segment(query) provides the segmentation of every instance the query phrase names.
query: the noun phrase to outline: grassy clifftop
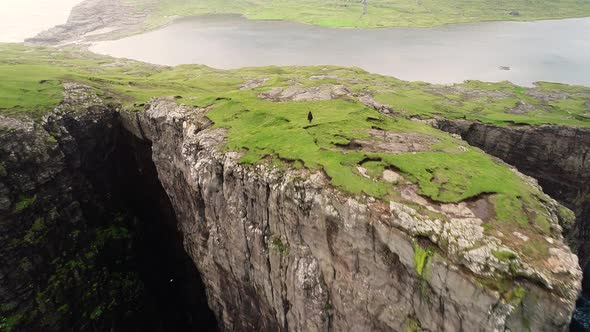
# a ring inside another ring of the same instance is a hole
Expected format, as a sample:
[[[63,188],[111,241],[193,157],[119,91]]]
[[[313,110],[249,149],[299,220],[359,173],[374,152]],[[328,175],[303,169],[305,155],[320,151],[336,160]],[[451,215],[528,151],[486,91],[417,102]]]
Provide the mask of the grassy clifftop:
[[[401,204],[433,220],[451,222],[450,215],[476,214],[486,235],[502,234],[502,242],[514,250],[528,264],[541,267],[550,256],[551,242],[546,239],[560,235],[556,220],[574,220],[571,211],[559,207],[537,188],[506,165],[447,133],[438,130],[415,118],[443,117],[472,119],[506,125],[516,122],[534,125],[548,123],[582,126],[590,126],[589,109],[590,92],[588,88],[545,83],[529,90],[506,83],[468,82],[464,84],[444,86],[408,82],[368,73],[356,68],[326,67],[264,67],[225,71],[197,65],[166,67],[97,55],[76,49],[32,48],[17,44],[0,44],[0,125],[4,116],[38,120],[63,101],[64,83],[75,82],[90,86],[102,99],[130,110],[139,110],[154,97],[171,96],[179,103],[201,107],[217,127],[227,129],[225,149],[240,152],[243,164],[270,164],[277,168],[303,168],[324,173],[333,187],[348,195],[367,195],[382,203]],[[315,116],[311,123],[306,119],[309,111]],[[522,244],[518,234],[526,234],[526,242]]]
[[[451,85],[438,85],[419,82],[408,82],[389,77],[368,73],[360,69],[329,66],[301,67],[271,67],[245,68],[237,70],[219,70],[200,65],[189,65],[173,67],[158,66],[129,60],[112,58],[74,49],[58,50],[52,48],[26,47],[20,44],[0,44],[0,114],[37,117],[50,110],[61,101],[63,88],[60,83],[67,80],[77,81],[94,86],[104,94],[122,101],[126,106],[141,105],[154,96],[181,95],[181,102],[192,105],[205,105],[214,101],[219,95],[240,89],[245,82],[261,80],[256,90],[294,86],[307,89],[330,85],[344,85],[351,94],[371,96],[374,102],[386,105],[395,113],[408,117],[430,118],[435,117],[475,120],[498,125],[526,124],[535,125],[551,124],[590,127],[590,87],[541,82],[532,88],[519,87],[508,82],[492,83],[473,81]]]
[[[361,1],[331,0],[323,1],[315,0],[281,1],[261,0],[248,1],[206,0],[160,0],[154,5],[154,0],[126,0],[141,6],[148,6],[153,9],[149,19],[149,28],[165,24],[175,17],[205,14],[242,14],[251,19],[279,19],[325,26],[344,27],[427,27],[453,23],[505,20],[532,20],[590,16],[590,2],[571,0],[548,0],[534,1],[518,0],[514,1],[454,0],[443,1],[425,0],[418,1],[412,0],[383,0]]]

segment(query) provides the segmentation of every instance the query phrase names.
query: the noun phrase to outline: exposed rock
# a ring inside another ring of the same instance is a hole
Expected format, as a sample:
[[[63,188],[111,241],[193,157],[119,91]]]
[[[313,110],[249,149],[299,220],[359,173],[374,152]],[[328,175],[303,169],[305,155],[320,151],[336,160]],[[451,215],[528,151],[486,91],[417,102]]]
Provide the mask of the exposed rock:
[[[259,98],[276,102],[297,101],[324,100],[331,100],[343,97],[348,95],[350,91],[347,87],[340,85],[320,85],[322,86],[306,88],[298,86],[292,86],[285,88],[273,88],[266,92],[260,94]]]
[[[567,252],[562,249],[558,248],[550,248],[549,252],[551,256],[547,262],[550,268],[553,273],[562,273],[571,274],[576,272],[571,270],[571,266],[577,263],[577,257],[573,254],[571,252]]]
[[[58,111],[39,122],[12,119],[0,116],[0,162],[5,173],[0,178],[0,317],[20,317],[19,321],[27,321],[15,327],[25,330],[57,331],[63,328],[54,302],[50,299],[43,303],[45,311],[39,312],[37,301],[46,301],[38,295],[45,290],[48,296],[59,290],[48,290],[49,279],[55,271],[57,262],[74,258],[79,249],[90,244],[92,233],[81,233],[80,229],[92,230],[102,220],[109,218],[109,212],[103,210],[96,193],[102,188],[93,181],[100,179],[100,172],[96,172],[97,167],[108,171],[108,158],[112,149],[113,127],[116,117],[114,110],[102,105],[78,114],[72,107]],[[63,269],[59,277],[67,280],[70,271]],[[73,101],[76,97],[65,95],[66,100]],[[85,276],[85,272],[80,270],[79,277]],[[64,282],[58,278],[52,282]]]
[[[463,99],[473,99],[490,98],[499,99],[504,98],[513,97],[513,94],[507,92],[495,90],[480,90],[468,88],[462,86],[456,85],[451,86],[447,86],[438,88],[433,88],[429,90],[435,94],[447,95],[451,94],[460,94]]]
[[[560,90],[550,90],[538,88],[534,88],[527,90],[526,95],[536,98],[544,103],[548,103],[566,99],[572,95],[568,92]]]
[[[383,171],[382,177],[384,181],[391,183],[395,183],[399,182],[402,178],[398,173],[387,169]]]
[[[146,2],[142,8],[131,2],[127,2],[123,0],[85,0],[73,8],[67,22],[40,33],[36,36],[25,41],[29,43],[48,45],[65,44],[77,42],[99,40],[103,38],[107,39],[112,38],[118,35],[127,35],[141,31],[148,15],[152,3]]]
[[[366,178],[370,178],[370,177],[367,173],[367,169],[363,167],[359,166],[358,165],[357,170],[362,176]]]
[[[517,101],[516,106],[507,110],[506,113],[513,114],[525,114],[531,111],[538,109],[540,107],[533,105],[529,104],[523,101]]]
[[[338,77],[334,75],[315,75],[308,78],[311,80],[316,80],[333,79],[337,79]]]
[[[373,97],[369,95],[363,95],[358,98],[360,102],[364,104],[368,107],[372,108],[382,113],[387,114],[391,114],[393,113],[393,109],[388,105],[380,103],[373,99]]]
[[[255,79],[250,79],[246,80],[242,86],[241,85],[240,90],[249,90],[257,88],[262,86],[270,79],[266,78],[253,78]]]
[[[374,129],[368,131],[371,137],[366,139],[354,139],[347,145],[343,146],[344,148],[354,150],[361,150],[369,152],[385,152],[393,154],[398,154],[402,153],[430,151],[432,145],[438,142],[438,140],[432,136],[415,133],[397,133]]]
[[[519,232],[513,232],[512,234],[519,239],[524,242],[528,241],[529,239],[529,237],[528,237],[523,234]]]
[[[498,331],[523,329],[521,315],[526,316],[533,331],[566,330],[579,286],[579,268],[569,260],[565,263],[575,275],[564,274],[542,266],[531,267],[517,259],[513,264],[523,278],[522,287],[527,289],[523,300],[526,305],[517,307],[505,301],[500,294],[478,284],[474,276],[485,278],[496,273],[510,273],[509,264],[494,257],[495,250],[510,250],[500,239],[484,234],[481,219],[465,212],[468,206],[444,207],[450,217],[435,219],[401,203],[391,202],[388,207],[383,202],[363,197],[348,197],[331,188],[324,175],[303,170],[279,170],[263,165],[250,166],[239,164],[239,153],[224,152],[225,131],[211,127],[204,110],[193,109],[164,100],[153,100],[142,113],[124,115],[126,127],[138,137],[153,142],[153,157],[161,182],[171,200],[177,215],[186,250],[199,268],[208,292],[210,306],[227,330],[288,330],[293,331],[346,330],[403,330],[409,319],[417,319],[422,328],[428,330],[469,330]],[[426,238],[443,250],[425,259],[422,266],[417,265],[417,238]]]
[[[519,248],[508,241],[514,234],[487,235],[484,224],[491,214],[485,195],[466,202],[445,204],[433,202],[419,195],[415,185],[401,183],[400,199],[388,202],[364,196],[347,195],[330,186],[325,173],[299,169],[282,170],[268,165],[247,165],[239,163],[240,153],[225,151],[226,130],[214,127],[205,114],[210,110],[178,105],[173,98],[152,100],[141,113],[119,113],[125,130],[151,148],[151,158],[157,172],[149,177],[165,190],[178,222],[169,226],[178,229],[184,249],[198,268],[207,291],[209,305],[217,317],[221,328],[230,331],[349,331],[402,331],[411,323],[425,330],[505,331],[509,330],[566,331],[582,278],[574,256],[557,233],[552,236],[549,256],[532,263],[519,256]],[[34,196],[39,201],[31,211],[45,213],[51,207],[58,209],[60,225],[79,224],[106,209],[84,210],[86,206],[103,202],[94,192],[109,192],[108,180],[98,171],[117,164],[106,162],[118,116],[84,85],[67,84],[64,103],[42,121],[43,125],[0,117],[0,160],[4,169],[0,174],[0,238],[9,239],[31,227],[33,216],[25,206],[25,214],[15,213],[17,203],[25,204],[19,193]],[[32,304],[34,294],[31,269],[42,269],[47,260],[37,259],[27,264],[18,261],[27,254],[5,245],[0,247],[4,264],[0,266],[0,299],[24,308]],[[492,284],[504,279],[514,283],[512,291],[523,289],[517,302],[503,290],[501,295]],[[63,247],[71,244],[57,233],[45,251],[60,256]],[[559,229],[555,202],[543,196],[552,226]],[[423,142],[418,137],[392,136],[390,144]],[[402,178],[392,170],[386,170],[382,175],[397,183]],[[145,173],[144,165],[131,165],[137,173]],[[497,252],[509,253],[509,260],[498,258]],[[98,176],[94,181],[86,181],[84,176]],[[523,176],[524,180],[534,187],[536,182]],[[309,92],[286,94],[291,97]]]
[[[173,331],[216,327],[215,319],[208,309],[196,269],[185,261],[187,255],[177,241],[173,215],[165,194],[159,185],[153,164],[150,169],[151,151],[148,145],[126,141],[132,135],[120,135],[119,118],[115,108],[101,101],[89,87],[78,84],[65,84],[64,102],[40,121],[30,121],[0,117],[0,330],[23,331],[88,331],[90,319],[93,330],[108,331],[151,330],[154,326]],[[163,286],[163,291],[154,291],[154,285]]]
[[[581,265],[586,274],[590,257],[590,129],[559,126],[533,126],[501,127],[487,124],[470,122],[465,120],[449,120],[437,119],[434,124],[439,128],[448,132],[459,134],[470,144],[481,148],[488,153],[498,157],[508,163],[517,167],[520,171],[533,177],[539,181],[545,192],[576,212],[577,219],[575,226],[564,223],[571,244],[578,253]],[[536,97],[549,96],[550,99],[559,99],[567,97],[561,93],[550,94],[544,93]],[[534,89],[528,93],[536,93]]]

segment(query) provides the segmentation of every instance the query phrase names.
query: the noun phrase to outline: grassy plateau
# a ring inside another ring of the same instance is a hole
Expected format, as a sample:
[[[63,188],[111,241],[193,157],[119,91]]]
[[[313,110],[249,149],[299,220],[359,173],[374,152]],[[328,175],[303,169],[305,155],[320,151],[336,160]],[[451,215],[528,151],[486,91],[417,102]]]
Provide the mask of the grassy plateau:
[[[419,195],[438,203],[454,203],[485,195],[494,211],[486,220],[486,231],[499,230],[508,233],[516,230],[530,235],[532,243],[551,233],[547,211],[540,192],[525,182],[505,165],[450,135],[411,118],[430,118],[434,117],[463,118],[506,126],[516,123],[535,125],[551,124],[590,127],[590,88],[540,82],[535,88],[522,88],[506,82],[498,83],[469,82],[455,85],[434,85],[416,82],[408,82],[368,73],[356,68],[326,67],[271,67],[218,70],[198,65],[166,67],[97,55],[76,49],[33,48],[17,44],[0,44],[0,115],[24,119],[39,120],[61,102],[64,82],[79,82],[92,86],[103,99],[122,105],[129,110],[139,109],[154,96],[176,96],[179,103],[203,107],[213,106],[207,115],[216,125],[227,129],[226,150],[243,151],[242,163],[272,162],[278,167],[306,168],[325,171],[333,186],[349,194],[365,194],[383,200],[403,201],[400,186],[415,185]],[[270,91],[294,88],[304,92],[346,87],[346,93],[330,100],[274,100],[262,97]],[[393,116],[383,115],[359,100],[364,95],[389,106],[394,112]],[[385,170],[395,170],[405,180],[385,181]],[[539,256],[546,255],[547,246],[530,250]],[[313,123],[308,123],[306,116],[311,111],[314,115]],[[385,146],[397,146],[397,150],[388,150]]]

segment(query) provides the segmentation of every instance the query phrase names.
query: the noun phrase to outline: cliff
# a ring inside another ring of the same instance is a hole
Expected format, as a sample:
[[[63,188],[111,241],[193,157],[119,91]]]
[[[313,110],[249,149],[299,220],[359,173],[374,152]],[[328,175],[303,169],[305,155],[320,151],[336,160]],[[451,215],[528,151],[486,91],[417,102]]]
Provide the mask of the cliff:
[[[126,168],[140,170],[139,181],[159,180],[174,214],[174,219],[159,217],[145,222],[170,224],[179,231],[179,242],[199,271],[211,310],[215,313],[221,330],[273,330],[296,331],[329,330],[514,330],[566,330],[570,319],[581,278],[575,259],[557,232],[545,240],[552,245],[545,263],[532,265],[519,255],[517,246],[485,233],[481,225],[486,203],[480,198],[466,203],[444,204],[421,199],[410,185],[404,196],[413,198],[414,204],[382,201],[365,195],[350,195],[332,187],[325,173],[295,168],[282,169],[268,164],[247,165],[239,161],[240,153],[225,151],[227,131],[213,126],[206,109],[181,106],[170,100],[158,99],[147,105],[144,112],[118,114],[83,85],[66,86],[66,101],[39,124],[3,117],[3,189],[3,217],[0,230],[5,239],[39,239],[36,243],[16,243],[2,248],[5,261],[1,284],[4,313],[17,313],[20,324],[38,326],[34,315],[23,321],[22,312],[31,312],[53,318],[40,324],[49,330],[59,330],[78,309],[58,307],[64,284],[53,285],[58,275],[67,276],[60,282],[71,282],[71,293],[86,288],[85,278],[68,279],[69,273],[96,274],[95,260],[83,261],[89,268],[77,267],[66,273],[49,258],[72,259],[102,227],[119,225],[108,216],[115,207],[109,198],[111,190],[116,201],[122,196],[106,184],[131,176],[113,177],[106,163],[129,163]],[[545,197],[554,228],[560,229],[556,203]],[[35,225],[38,216],[48,216],[53,209],[58,215],[46,226]],[[121,307],[105,308],[105,317],[98,316],[95,325],[114,318],[107,313]],[[96,254],[103,254],[118,247],[117,240],[102,247]],[[59,241],[72,233],[81,236],[81,242]],[[119,123],[140,142],[125,134],[115,135]],[[104,289],[118,290],[124,294],[130,289],[109,284]],[[53,296],[39,304],[39,294],[46,294],[49,288]],[[132,149],[117,154],[116,147],[124,144]],[[16,261],[45,254],[28,264]],[[145,155],[153,161],[154,171],[150,174]],[[141,153],[143,145],[151,146],[151,154]],[[96,220],[95,212],[103,210],[106,214]],[[49,170],[48,175],[38,174],[36,170]],[[145,158],[122,157],[131,153]],[[135,187],[141,191],[139,182],[130,182]],[[58,234],[42,234],[46,229]],[[108,190],[98,188],[102,182]]]
[[[198,326],[215,326],[223,330],[506,330],[566,330],[580,289],[581,271],[562,234],[572,228],[573,214],[541,191],[536,181],[461,139],[414,119],[407,106],[436,87],[478,103],[508,104],[522,93],[534,94],[546,121],[585,126],[587,90],[565,86],[522,90],[501,82],[492,86],[504,91],[477,90],[479,83],[442,87],[399,81],[350,68],[326,67],[260,68],[226,71],[199,66],[161,67],[80,52],[0,44],[0,73],[14,80],[0,82],[0,142],[0,253],[0,327],[10,330],[125,330],[129,325],[147,330],[189,330]],[[546,96],[564,96],[550,113]],[[492,118],[502,114],[500,107],[474,115]],[[524,120],[537,119],[533,113],[509,117]],[[307,121],[307,112],[314,112],[313,122]],[[562,112],[563,105],[573,105],[568,113]]]
[[[514,126],[502,127],[473,121],[438,119],[435,123],[438,128],[459,135],[472,145],[476,146],[516,167],[522,172],[537,179],[546,192],[573,210],[577,216],[577,221],[574,228],[569,233],[570,242],[577,251],[583,271],[590,258],[590,239],[589,235],[590,211],[590,129],[550,125],[540,126]],[[589,287],[585,286],[586,292]]]
[[[95,259],[84,261],[78,258],[86,253],[103,257],[101,245],[93,250],[85,250],[90,243],[95,241],[95,227],[99,225],[117,227],[115,223],[105,223],[112,218],[116,211],[108,211],[98,198],[108,184],[101,176],[109,172],[108,158],[114,146],[113,134],[116,113],[97,99],[87,98],[74,103],[66,101],[42,122],[0,117],[0,166],[1,171],[0,188],[0,216],[1,258],[0,271],[1,327],[3,331],[11,331],[23,321],[36,321],[39,329],[43,327],[50,330],[58,320],[61,325],[73,303],[62,303],[63,297],[73,296],[82,298],[86,291],[84,287],[108,275],[100,274],[100,266],[93,270],[96,275],[88,273],[85,263],[99,265]],[[112,288],[115,293],[118,280],[113,280]],[[98,306],[99,299],[93,297],[90,301]],[[124,250],[117,253],[123,257],[128,253]]]
[[[0,116],[0,331],[76,331],[185,330],[215,326],[215,320],[208,310],[198,272],[177,241],[174,213],[157,179],[149,146],[136,141],[121,128],[116,106],[104,102],[87,87],[77,84],[66,84],[64,101],[53,111],[37,121]]]
[[[550,252],[561,252],[565,256],[550,258],[538,272],[516,272],[519,287],[502,294],[489,285],[490,272],[523,268],[502,266],[502,259],[495,259],[488,246],[502,246],[496,239],[484,235],[474,214],[475,205],[447,204],[442,210],[452,221],[444,224],[408,206],[392,202],[388,204],[365,196],[349,196],[331,188],[325,174],[298,170],[279,171],[265,165],[245,166],[239,163],[238,153],[223,152],[224,130],[212,127],[205,110],[179,106],[170,101],[157,100],[147,106],[146,112],[125,115],[124,125],[138,137],[152,142],[153,158],[160,179],[176,211],[185,249],[198,267],[207,289],[209,304],[225,330],[280,330],[301,331],[328,330],[401,330],[405,329],[486,331],[505,330],[561,331],[567,328],[580,276],[576,261],[558,239],[550,240],[556,248]],[[482,247],[472,247],[478,241],[485,243]]]

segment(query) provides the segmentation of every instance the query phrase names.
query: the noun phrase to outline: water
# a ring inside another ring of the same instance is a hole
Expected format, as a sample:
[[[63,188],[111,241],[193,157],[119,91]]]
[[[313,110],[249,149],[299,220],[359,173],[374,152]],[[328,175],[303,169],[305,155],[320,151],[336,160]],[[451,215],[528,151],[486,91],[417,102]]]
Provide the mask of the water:
[[[578,299],[576,305],[576,310],[573,316],[571,325],[570,326],[570,332],[586,332],[590,331],[590,300],[587,296],[582,294]]]
[[[50,28],[56,25],[65,23],[72,7],[83,0],[0,0],[0,42],[23,42],[25,38],[33,37],[38,33]]]
[[[360,67],[369,71],[408,80],[438,83],[452,83],[472,79],[491,81],[508,80],[521,85],[527,85],[540,80],[586,85],[590,86],[590,18],[527,22],[494,22],[450,25],[432,28],[342,29],[321,27],[281,21],[251,21],[238,16],[223,15],[219,16],[205,16],[183,19],[161,29],[115,41],[99,42],[90,49],[96,52],[160,64],[173,65],[192,63],[204,64],[217,68],[237,68],[247,66],[282,65],[309,65],[328,64]],[[511,67],[502,71],[501,66]]]

